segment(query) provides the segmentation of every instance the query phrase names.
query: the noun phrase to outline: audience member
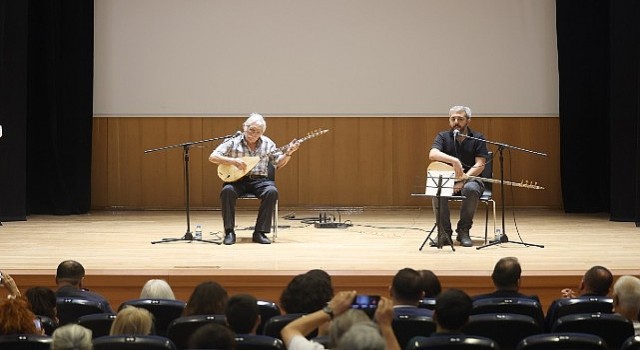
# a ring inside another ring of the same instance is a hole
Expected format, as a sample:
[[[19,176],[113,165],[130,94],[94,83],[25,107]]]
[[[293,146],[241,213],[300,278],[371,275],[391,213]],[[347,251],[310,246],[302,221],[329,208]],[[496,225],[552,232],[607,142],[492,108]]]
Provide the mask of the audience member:
[[[280,304],[286,313],[290,314],[295,313],[310,313],[320,309],[333,297],[333,289],[330,278],[321,273],[316,270],[294,276],[282,292],[280,298]]]
[[[613,275],[608,269],[602,266],[592,266],[584,275],[579,286],[579,296],[572,290],[568,288],[562,290],[563,298],[587,297],[592,296],[600,296],[604,297],[609,294],[613,281]],[[556,314],[558,305],[560,299],[557,299],[552,302],[547,311],[545,318],[545,326],[548,332],[557,318]]]
[[[236,346],[235,334],[228,328],[222,325],[215,323],[211,323],[200,327],[190,336],[188,344],[190,349],[206,349],[229,350],[234,350]]]
[[[316,277],[322,280],[325,280],[331,287],[331,295],[333,296],[332,278],[331,277],[329,273],[324,270],[320,269],[313,269],[311,270],[310,270],[305,273],[307,276]]]
[[[434,336],[461,334],[461,330],[468,321],[472,308],[472,300],[465,292],[459,289],[449,289],[444,291],[436,298],[436,303],[433,318],[436,323],[436,332],[431,335]]]
[[[182,314],[182,316],[204,315],[209,315],[213,314],[224,315],[228,298],[227,291],[218,283],[214,281],[209,281],[198,284],[192,293]]]
[[[140,299],[168,299],[175,300],[175,296],[173,291],[171,287],[165,280],[159,279],[151,279],[146,282],[141,291],[140,295]]]
[[[566,288],[561,291],[563,298],[574,298],[580,296],[605,296],[609,294],[613,281],[613,275],[607,268],[600,266],[592,266],[584,275],[579,286],[579,293],[577,293],[570,288]]]
[[[473,300],[498,297],[515,298],[528,298],[533,299],[539,302],[539,298],[535,295],[530,296],[520,293],[519,291],[521,284],[521,265],[516,257],[506,257],[500,259],[495,265],[494,269],[491,276],[494,285],[496,289],[493,292],[474,296]]]
[[[63,297],[80,298],[98,302],[102,304],[105,312],[113,312],[108,300],[101,295],[97,293],[92,292],[87,289],[83,288],[83,282],[85,275],[85,269],[79,262],[71,260],[62,261],[58,266],[56,276],[56,283],[58,287],[56,294],[57,297]]]
[[[226,317],[229,327],[237,334],[256,334],[256,330],[261,321],[257,300],[254,296],[247,294],[239,294],[233,296],[228,300],[226,308]]]
[[[385,350],[386,346],[385,340],[376,325],[372,322],[363,322],[365,323],[360,323],[353,326],[343,335],[338,343],[337,349],[344,350]]]
[[[0,285],[4,285],[5,289],[7,289],[8,293],[7,297],[12,298],[20,297],[21,293],[15,281],[8,273],[0,271],[0,279],[2,282]]]
[[[27,300],[22,297],[17,297],[13,298],[0,299],[0,335],[23,334],[43,334],[42,330],[37,327],[35,323],[36,316],[30,309]]]
[[[112,324],[110,331],[110,335],[151,335],[154,331],[154,317],[147,309],[130,306],[126,306],[118,312],[116,317]]]
[[[280,298],[280,305],[287,314],[301,313],[306,314],[313,312],[322,308],[333,296],[333,289],[330,275],[324,271],[319,269],[314,269],[298,275],[294,276],[282,292]],[[328,334],[328,324],[323,324],[318,330],[318,335],[322,336]]]
[[[423,281],[420,274],[416,270],[409,268],[403,268],[397,272],[392,281],[392,284],[390,288],[390,294],[393,301],[394,316],[405,315],[432,316],[432,310],[417,307],[420,301],[424,296],[423,285]]]
[[[351,309],[351,305],[356,295],[356,291],[344,291],[338,293],[320,310],[296,319],[283,328],[281,335],[287,349],[292,350],[321,349],[325,349],[323,345],[307,339],[306,335],[310,333],[315,329],[329,322],[335,318],[331,326],[330,335],[332,340],[332,344],[339,344],[341,337],[355,324],[370,322],[368,316],[361,310],[357,310]],[[395,336],[391,325],[393,318],[392,300],[382,297],[379,304],[374,317],[385,340],[387,350],[399,350],[400,347]]]
[[[68,324],[55,330],[52,336],[51,350],[90,350],[93,348],[92,343],[92,331],[76,324]]]
[[[38,316],[44,316],[50,318],[57,326],[58,322],[57,311],[56,297],[54,292],[50,289],[46,287],[32,287],[25,292],[25,296],[29,303],[32,311]]]
[[[640,312],[640,279],[636,277],[628,275],[619,277],[614,285],[612,294],[613,300],[614,311],[633,322],[636,335],[640,335],[640,322],[639,318]]]
[[[430,270],[424,269],[418,271],[423,283],[423,287],[422,287],[424,294],[423,298],[434,298],[441,293],[442,289],[441,284],[436,274]]]

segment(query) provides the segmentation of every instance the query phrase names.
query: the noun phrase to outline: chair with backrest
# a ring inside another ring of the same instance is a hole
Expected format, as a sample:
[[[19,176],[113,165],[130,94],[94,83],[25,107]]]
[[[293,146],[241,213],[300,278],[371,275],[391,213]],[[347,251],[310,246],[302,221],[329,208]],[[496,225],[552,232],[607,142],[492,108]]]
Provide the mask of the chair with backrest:
[[[493,228],[495,232],[496,226],[496,203],[492,196],[492,182],[484,182],[484,190],[482,194],[479,199],[483,203],[485,204],[485,242],[489,241],[488,240],[488,230],[489,208],[489,203],[493,204],[492,205],[493,213]],[[480,176],[484,178],[493,178],[493,156],[492,152],[489,152],[489,161],[486,162],[483,171]]]
[[[273,229],[272,241],[275,242],[277,238],[278,228],[278,208],[279,210],[278,200],[276,200],[273,213],[272,222],[272,231]],[[276,170],[274,166],[269,163],[268,168],[268,179],[275,182],[275,174]],[[251,193],[246,193],[238,197],[238,199],[250,199],[248,200],[256,199],[260,199]]]
[[[91,330],[92,332],[92,338],[96,338],[109,335],[110,333],[111,326],[117,315],[113,313],[104,313],[102,314],[92,314],[83,316],[79,318],[77,322],[79,325]]]
[[[169,299],[134,299],[132,300],[128,300],[121,304],[120,310],[126,306],[133,306],[147,309],[154,317],[155,335],[165,336],[167,333],[167,329],[170,323],[176,318],[180,317],[186,305],[185,301]]]
[[[93,339],[93,350],[115,350],[113,349],[122,350],[176,350],[176,346],[168,338],[160,336],[150,335],[145,336],[141,335],[117,335],[113,336],[105,336]]]
[[[49,350],[51,345],[52,339],[50,336],[43,335],[21,334],[14,334],[10,335],[0,335],[0,349],[5,350]]]
[[[36,315],[36,318],[40,320],[41,326],[42,328],[45,332],[45,334],[51,336],[53,332],[57,327],[56,323],[49,317],[40,315]]]
[[[493,228],[495,232],[496,226],[496,203],[492,196],[492,183],[487,181],[483,181],[484,185],[484,190],[479,199],[483,203],[485,204],[485,231],[484,240],[486,244],[488,241],[488,231],[489,209],[489,203],[493,204],[492,205],[493,213]],[[480,177],[488,179],[493,179],[493,152],[488,152],[489,156],[484,168],[480,176]],[[453,201],[461,201],[459,198]]]
[[[620,349],[623,350],[640,350],[640,335],[636,335],[636,336],[629,337],[622,345]]]
[[[530,336],[522,340],[517,346],[517,350],[569,350],[573,349],[588,350],[607,350],[606,342],[600,337],[592,334],[580,333],[544,333],[542,334]]]
[[[486,298],[478,299],[473,301],[473,307],[471,311],[471,315],[491,313],[506,313],[526,315],[533,317],[542,328],[544,325],[544,316],[542,308],[538,301],[530,298],[515,298],[497,297],[495,298]]]
[[[491,339],[483,337],[459,334],[461,335],[433,335],[429,337],[420,336],[412,338],[404,349],[407,350],[429,350],[433,349],[438,350],[491,350],[496,350],[500,349],[497,343]]]
[[[584,297],[558,299],[554,301],[555,309],[551,315],[546,315],[549,317],[546,321],[546,328],[549,332],[557,319],[565,315],[584,313],[613,313],[613,299],[605,296],[582,296]]]
[[[261,320],[261,322],[256,330],[256,334],[263,335],[264,326],[268,320],[275,316],[281,315],[281,311],[276,303],[270,301],[258,300],[257,303]]]
[[[552,333],[570,332],[594,334],[602,338],[610,349],[619,349],[625,340],[634,335],[634,328],[632,322],[619,314],[607,313],[584,313],[582,314],[575,314],[559,317],[553,325],[551,329]]]
[[[462,332],[466,334],[486,337],[495,340],[498,344],[500,348],[504,350],[515,349],[519,342],[523,339],[529,336],[542,333],[544,328],[532,317],[518,314],[497,313],[491,314],[480,314],[470,316],[467,324],[462,328]]]
[[[79,317],[90,314],[105,313],[105,307],[103,303],[86,299],[69,297],[57,297],[57,313],[59,321],[59,326],[61,326],[70,323],[76,323]]]
[[[237,335],[235,339],[236,341],[236,350],[285,350],[284,343],[280,339],[272,337],[261,335],[246,335]]]
[[[277,338],[282,339],[281,335],[281,331],[287,324],[296,319],[304,315],[303,313],[294,313],[290,314],[285,314],[272,317],[266,322],[263,331],[263,335]]]
[[[432,310],[436,309],[435,308],[435,298],[424,298],[419,301],[418,307],[421,308]]]
[[[186,316],[177,318],[172,321],[168,327],[167,332],[167,336],[175,345],[179,349],[183,349],[187,348],[190,336],[199,328],[207,324],[216,323],[227,326],[226,315],[195,315],[193,316]]]
[[[416,315],[396,315],[392,321],[392,327],[395,335],[401,348],[404,349],[405,347],[411,339],[417,336],[430,336],[436,329],[436,324],[431,317]]]

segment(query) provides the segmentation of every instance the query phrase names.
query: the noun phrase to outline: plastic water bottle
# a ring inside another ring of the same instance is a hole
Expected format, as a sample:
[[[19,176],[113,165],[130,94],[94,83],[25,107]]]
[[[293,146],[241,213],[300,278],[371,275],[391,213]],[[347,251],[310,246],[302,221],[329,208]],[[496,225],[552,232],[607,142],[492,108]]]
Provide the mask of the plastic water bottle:
[[[193,237],[197,240],[202,240],[202,229],[201,225],[197,224],[195,230],[195,237]]]
[[[501,229],[502,228],[496,228],[495,231],[494,241],[500,241],[502,236]]]

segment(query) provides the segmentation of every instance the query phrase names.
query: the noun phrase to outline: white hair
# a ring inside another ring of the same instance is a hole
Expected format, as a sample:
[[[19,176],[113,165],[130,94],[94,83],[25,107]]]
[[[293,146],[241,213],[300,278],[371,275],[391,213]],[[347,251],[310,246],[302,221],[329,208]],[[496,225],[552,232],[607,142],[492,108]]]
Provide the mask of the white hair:
[[[471,119],[472,113],[471,109],[469,107],[463,106],[452,106],[449,112],[449,116],[450,116],[454,113],[460,112],[464,112],[467,118],[467,119]]]
[[[254,124],[258,126],[262,129],[262,132],[266,131],[266,126],[267,128],[266,122],[264,118],[261,114],[255,112],[250,114],[243,124],[245,132],[247,130],[249,126],[254,125]]]
[[[338,349],[343,350],[385,350],[386,346],[385,340],[378,328],[373,322],[369,321],[370,322],[359,323],[352,326],[340,339],[338,345]]]
[[[53,332],[52,337],[51,350],[92,350],[92,331],[77,324],[68,324],[58,328]]]
[[[175,299],[175,296],[169,284],[165,280],[159,279],[151,279],[146,282],[141,291],[140,296],[141,299]]]
[[[628,275],[620,276],[613,287],[613,293],[618,299],[619,305],[623,308],[638,308],[640,304],[640,279],[636,277]]]

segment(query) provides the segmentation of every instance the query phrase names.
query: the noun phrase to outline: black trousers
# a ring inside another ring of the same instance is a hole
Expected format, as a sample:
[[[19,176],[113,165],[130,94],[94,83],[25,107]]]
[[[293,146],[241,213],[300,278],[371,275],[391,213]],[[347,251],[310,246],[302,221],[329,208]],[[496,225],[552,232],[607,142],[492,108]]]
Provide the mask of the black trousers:
[[[260,232],[268,233],[271,229],[273,213],[278,196],[278,191],[275,185],[275,182],[266,178],[253,179],[244,177],[238,181],[224,184],[220,194],[223,222],[225,233],[235,229],[235,215],[237,198],[246,193],[252,193],[261,200],[255,227],[255,231]]]

